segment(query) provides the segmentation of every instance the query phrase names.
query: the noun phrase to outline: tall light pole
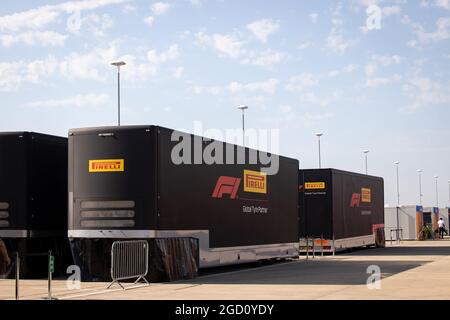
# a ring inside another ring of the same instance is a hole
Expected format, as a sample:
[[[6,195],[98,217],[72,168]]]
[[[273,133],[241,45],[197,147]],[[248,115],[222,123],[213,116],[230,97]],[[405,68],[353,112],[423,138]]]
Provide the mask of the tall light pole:
[[[395,161],[394,163],[396,166],[396,170],[397,188],[397,211],[396,209],[397,217],[396,215],[397,225],[396,236],[397,242],[399,239],[399,215],[400,201],[399,182],[399,166],[400,162],[399,161]]]
[[[120,126],[121,119],[120,118],[120,67],[125,65],[127,64],[123,61],[117,61],[110,64],[117,67],[117,71],[118,89],[118,126]]]
[[[240,105],[242,106],[238,106],[238,109],[242,110],[242,144],[245,148],[245,110],[249,109],[248,108],[248,106],[244,105]]]
[[[422,184],[421,180],[422,172],[424,172],[420,169],[418,169],[417,172],[418,172],[419,182],[419,204],[422,205],[422,196],[423,198],[422,189]]]
[[[448,185],[449,193],[448,197],[449,195],[448,203],[449,201],[449,209],[450,207],[450,180],[448,180]]]
[[[369,150],[364,150],[363,152],[365,155],[365,170],[367,176],[368,173],[368,156]]]
[[[315,134],[318,138],[318,153],[319,159],[318,157],[319,165],[319,170],[321,167],[321,148],[320,139],[323,134],[323,133],[320,132]]]
[[[399,208],[400,204],[400,199],[399,182],[399,166],[400,162],[399,161],[395,161],[394,163],[396,166],[396,171],[397,187],[397,205]]]
[[[434,177],[435,181],[435,185],[436,201],[436,207],[439,208],[438,190],[438,178],[439,178],[436,174]]]

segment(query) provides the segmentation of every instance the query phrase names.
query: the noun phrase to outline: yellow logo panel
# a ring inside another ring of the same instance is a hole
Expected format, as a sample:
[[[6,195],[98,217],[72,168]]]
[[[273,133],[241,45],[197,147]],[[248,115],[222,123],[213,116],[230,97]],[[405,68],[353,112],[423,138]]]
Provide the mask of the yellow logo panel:
[[[267,176],[266,174],[261,172],[248,170],[244,170],[244,192],[261,193],[267,194]]]
[[[361,201],[363,202],[370,203],[371,201],[371,189],[367,188],[362,188],[361,191]]]
[[[102,159],[100,160],[89,160],[89,172],[124,172],[124,159]]]
[[[312,190],[325,189],[325,182],[306,182],[304,186],[305,189],[308,190]]]

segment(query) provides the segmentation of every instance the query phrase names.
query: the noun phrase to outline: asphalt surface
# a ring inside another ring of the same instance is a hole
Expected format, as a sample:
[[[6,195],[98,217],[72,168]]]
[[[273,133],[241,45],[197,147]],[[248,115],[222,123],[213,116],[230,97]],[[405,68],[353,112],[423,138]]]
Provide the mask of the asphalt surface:
[[[118,285],[106,291],[107,283],[82,283],[79,289],[67,288],[67,281],[57,280],[53,282],[53,296],[59,299],[213,299],[343,299],[450,299],[450,238],[442,240],[421,242],[410,241],[380,249],[367,249],[331,256],[311,258],[301,257],[297,260],[267,265],[254,264],[242,266],[215,269],[203,272],[201,276],[193,280],[143,285],[126,284],[127,290],[122,290]],[[47,296],[47,282],[43,280],[21,280],[20,285],[20,299],[41,299]],[[14,280],[0,280],[0,299],[14,299]],[[379,282],[369,281],[377,278],[369,278],[373,270],[381,272]]]

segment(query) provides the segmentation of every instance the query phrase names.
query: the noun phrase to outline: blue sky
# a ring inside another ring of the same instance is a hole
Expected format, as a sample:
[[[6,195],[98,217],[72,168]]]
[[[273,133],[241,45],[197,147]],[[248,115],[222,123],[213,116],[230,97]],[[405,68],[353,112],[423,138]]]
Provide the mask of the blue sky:
[[[0,97],[2,102],[1,131],[28,130],[66,136],[68,128],[116,124],[116,72],[108,63],[119,58],[129,63],[122,70],[122,124],[155,124],[192,131],[196,120],[202,121],[204,128],[228,129],[240,127],[240,113],[235,106],[249,104],[245,126],[252,128],[280,129],[280,154],[300,159],[301,168],[317,167],[317,142],[314,132],[324,132],[322,139],[323,166],[364,172],[363,149],[369,149],[369,173],[385,177],[386,204],[396,205],[395,160],[400,161],[401,202],[408,205],[418,202],[417,168],[423,169],[424,205],[435,205],[434,175],[439,175],[439,206],[448,205],[450,170],[450,0],[408,1],[404,0],[296,1],[274,1],[190,0],[168,1],[115,0],[47,1],[7,1],[0,6]]]

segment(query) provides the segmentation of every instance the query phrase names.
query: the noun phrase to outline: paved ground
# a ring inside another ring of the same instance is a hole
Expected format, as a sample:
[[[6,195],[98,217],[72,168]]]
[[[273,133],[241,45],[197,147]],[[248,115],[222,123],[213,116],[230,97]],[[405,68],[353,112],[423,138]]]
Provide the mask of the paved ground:
[[[382,249],[373,249],[361,250],[350,253],[307,260],[303,257],[295,261],[262,267],[247,267],[231,272],[211,274],[193,280],[134,287],[130,283],[125,291],[117,287],[106,291],[107,283],[82,283],[79,290],[67,290],[65,281],[54,281],[53,288],[54,296],[60,299],[259,299],[422,299],[450,299],[450,239],[423,242],[409,241]],[[20,294],[22,299],[39,299],[46,296],[47,282],[39,280],[21,280]],[[372,265],[380,266],[381,274],[381,288],[370,290],[366,284],[368,276],[367,268]],[[14,280],[0,280],[0,299],[10,299],[14,297]]]

